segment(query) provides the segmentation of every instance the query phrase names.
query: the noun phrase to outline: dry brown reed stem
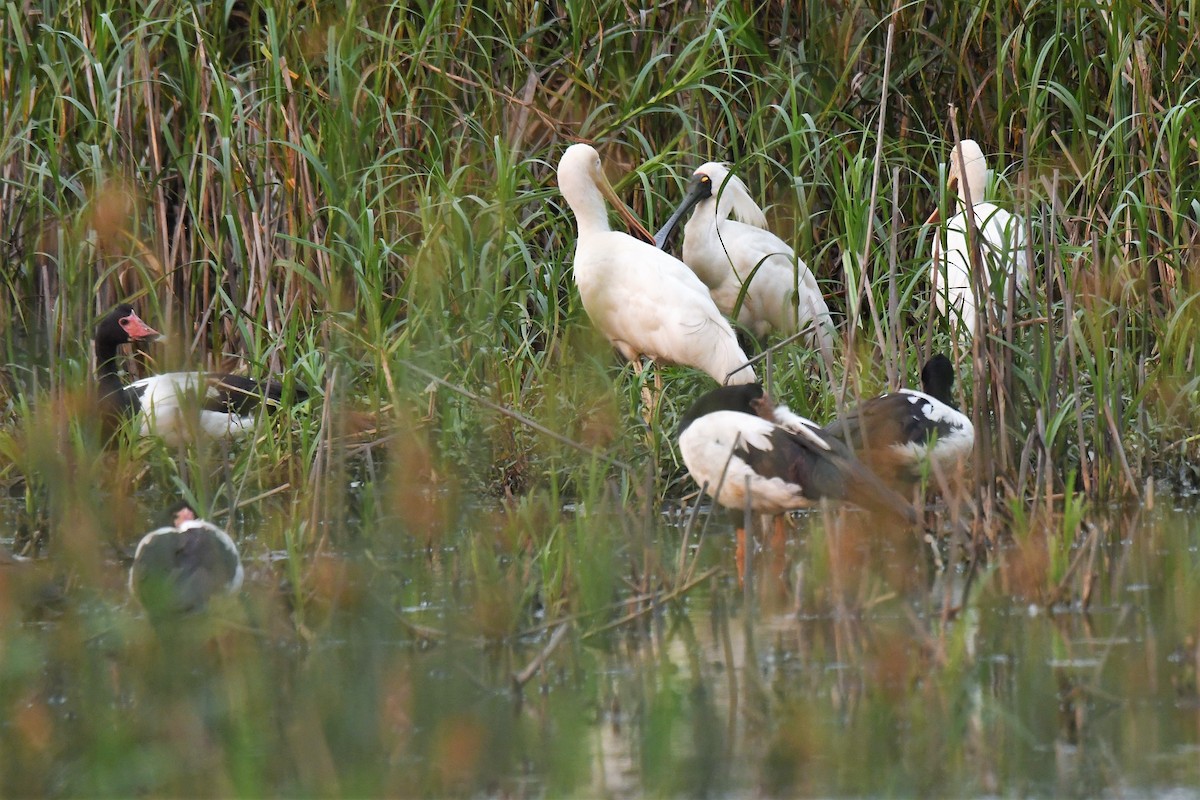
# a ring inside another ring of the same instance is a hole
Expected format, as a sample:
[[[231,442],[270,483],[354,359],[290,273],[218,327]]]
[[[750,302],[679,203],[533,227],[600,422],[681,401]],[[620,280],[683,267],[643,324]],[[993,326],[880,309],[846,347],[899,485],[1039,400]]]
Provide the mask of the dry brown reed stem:
[[[899,252],[898,233],[901,223],[899,196],[899,167],[892,168],[891,229],[889,237],[887,292],[886,346],[884,358],[889,389],[894,390],[901,388],[903,384],[899,366],[900,351],[899,289],[898,284],[899,262]]]
[[[676,578],[675,583],[679,583],[686,577],[691,575],[699,559],[699,547],[696,557],[690,560],[687,559],[687,551],[691,541],[691,537],[701,506],[700,500],[707,491],[709,483],[705,482],[700,491],[695,504],[691,509],[681,539],[678,560],[679,567]],[[704,531],[702,528],[700,536],[702,541]],[[723,478],[725,470],[721,473]]]
[[[1093,570],[1099,543],[1101,527],[1086,521],[1083,526],[1087,532],[1083,545],[1076,548],[1073,557],[1058,584],[1051,594],[1048,604],[1069,603],[1072,594],[1071,583],[1086,558],[1087,562],[1082,574],[1083,585],[1079,593],[1080,609],[1086,611],[1089,605],[1093,588]]]
[[[979,246],[979,234],[972,211],[973,201],[967,181],[959,180],[965,210],[965,233],[967,241],[973,292],[976,298],[977,310],[971,342],[971,349],[975,386],[971,415],[976,437],[975,446],[978,456],[975,463],[980,467],[976,472],[977,496],[980,508],[985,508],[984,494],[990,495],[995,485],[996,467],[993,458],[993,429],[990,423],[992,405],[990,401],[991,373],[985,368],[988,352],[988,340],[984,340],[984,332],[991,329],[986,300],[981,306],[979,301],[988,296],[983,283],[983,263]],[[948,109],[953,142],[950,156],[959,158],[958,169],[960,174],[967,173],[960,146],[961,140],[957,119],[957,108],[952,104]]]
[[[318,437],[319,444],[309,479],[310,492],[309,531],[321,530],[321,534],[313,553],[313,563],[324,552],[330,526],[321,524],[322,520],[332,519],[331,507],[341,508],[343,504],[335,502],[331,477],[333,453],[336,440],[336,433],[332,413],[340,394],[337,390],[338,366],[333,365],[326,383],[321,421]]]
[[[641,618],[654,611],[662,605],[682,596],[692,589],[708,580],[721,571],[721,567],[713,567],[704,572],[682,585],[665,592],[645,592],[635,598],[639,607],[617,619],[598,628],[587,631],[579,635],[582,641],[621,627]],[[631,601],[625,601],[619,605],[628,606]]]
[[[1078,366],[1076,338],[1077,328],[1075,324],[1075,300],[1074,293],[1068,285],[1060,261],[1056,259],[1050,264],[1054,269],[1057,282],[1061,290],[1064,302],[1064,332],[1067,344],[1066,353],[1067,365],[1070,371],[1072,386],[1079,386],[1080,375]],[[1088,454],[1082,413],[1075,415],[1077,442],[1081,479],[1085,492],[1091,494],[1095,488],[1093,484],[1092,473],[1094,463]]]
[[[554,631],[546,645],[520,672],[513,672],[511,679],[514,692],[519,695],[525,684],[529,682],[559,645],[571,627],[569,622],[564,622]]]

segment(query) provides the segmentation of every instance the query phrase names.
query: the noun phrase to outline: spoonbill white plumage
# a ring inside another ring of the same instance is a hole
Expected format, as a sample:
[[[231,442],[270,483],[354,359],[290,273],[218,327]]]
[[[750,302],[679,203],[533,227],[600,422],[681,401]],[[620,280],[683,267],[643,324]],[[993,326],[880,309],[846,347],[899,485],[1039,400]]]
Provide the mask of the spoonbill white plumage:
[[[610,229],[604,199],[609,198],[620,213],[626,211],[605,177],[597,151],[589,145],[580,143],[569,146],[558,163],[558,185],[576,220],[578,235],[572,272],[588,317],[623,355],[639,369],[639,356],[699,368],[721,383],[743,384],[757,380],[753,370],[744,366],[748,360],[727,320],[722,316],[701,280],[683,263],[650,244]]]
[[[821,428],[823,437],[846,443],[871,470],[889,485],[907,491],[920,481],[923,467],[929,463],[944,475],[954,476],[972,453],[975,436],[972,423],[954,404],[951,392],[954,380],[954,367],[946,356],[937,353],[923,366],[921,373],[923,392],[909,389],[884,394],[864,401],[845,415]]]
[[[958,211],[934,237],[930,273],[936,305],[941,313],[950,317],[952,328],[969,337],[973,336],[978,305],[972,280],[970,252],[967,236],[966,197],[969,193],[974,215],[974,226],[980,240],[980,251],[985,269],[983,284],[990,289],[999,281],[997,289],[1006,298],[1009,277],[1015,274],[1019,291],[1025,291],[1029,279],[1025,249],[1025,229],[1023,219],[984,199],[987,181],[987,164],[981,149],[974,140],[964,139],[951,151],[947,180],[948,188],[955,196],[955,206]],[[928,219],[927,224],[937,223],[941,215],[936,208]]]
[[[709,161],[694,172],[685,197],[655,238],[657,244],[664,247],[675,227],[691,207],[696,209],[684,228],[683,261],[703,280],[721,311],[731,316],[745,284],[749,282],[736,320],[761,339],[771,332],[787,336],[810,328],[809,343],[831,364],[833,325],[829,310],[813,273],[785,242],[767,229],[765,214],[752,198],[744,182],[724,164]]]

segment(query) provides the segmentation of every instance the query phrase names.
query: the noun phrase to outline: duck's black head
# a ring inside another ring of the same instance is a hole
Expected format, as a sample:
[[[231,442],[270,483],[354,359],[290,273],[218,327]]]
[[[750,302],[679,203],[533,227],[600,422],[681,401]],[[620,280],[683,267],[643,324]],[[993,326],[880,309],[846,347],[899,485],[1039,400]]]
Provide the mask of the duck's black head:
[[[953,407],[952,392],[955,376],[955,371],[950,359],[943,354],[934,354],[922,368],[921,375],[922,386],[925,393]]]
[[[95,329],[94,338],[98,345],[105,345],[112,347],[133,341],[144,341],[158,338],[160,334],[139,318],[131,304],[120,304],[98,322]]]
[[[765,395],[761,384],[753,383],[718,387],[701,396],[684,415],[680,422],[678,433],[682,434],[692,422],[701,417],[714,412],[726,410],[755,415],[754,403]]]
[[[184,522],[196,520],[199,516],[190,504],[186,500],[181,500],[171,505],[163,512],[162,519],[163,524],[177,528],[181,526]]]

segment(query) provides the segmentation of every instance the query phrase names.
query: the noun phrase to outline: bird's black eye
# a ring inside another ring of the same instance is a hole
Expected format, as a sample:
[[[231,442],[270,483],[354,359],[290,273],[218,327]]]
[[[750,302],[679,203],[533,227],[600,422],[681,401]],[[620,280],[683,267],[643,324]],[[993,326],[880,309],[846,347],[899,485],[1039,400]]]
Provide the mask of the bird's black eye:
[[[127,328],[131,323],[130,318],[120,318],[120,324],[123,328]]]

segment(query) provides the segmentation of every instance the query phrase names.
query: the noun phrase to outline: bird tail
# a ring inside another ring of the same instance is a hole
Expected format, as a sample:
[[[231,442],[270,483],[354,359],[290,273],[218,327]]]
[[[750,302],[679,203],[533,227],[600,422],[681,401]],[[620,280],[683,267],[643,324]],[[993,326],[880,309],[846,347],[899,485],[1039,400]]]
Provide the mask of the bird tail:
[[[910,525],[918,525],[920,519],[912,503],[888,486],[866,466],[854,458],[849,458],[844,466],[846,493],[845,499],[868,510],[901,520]]]

